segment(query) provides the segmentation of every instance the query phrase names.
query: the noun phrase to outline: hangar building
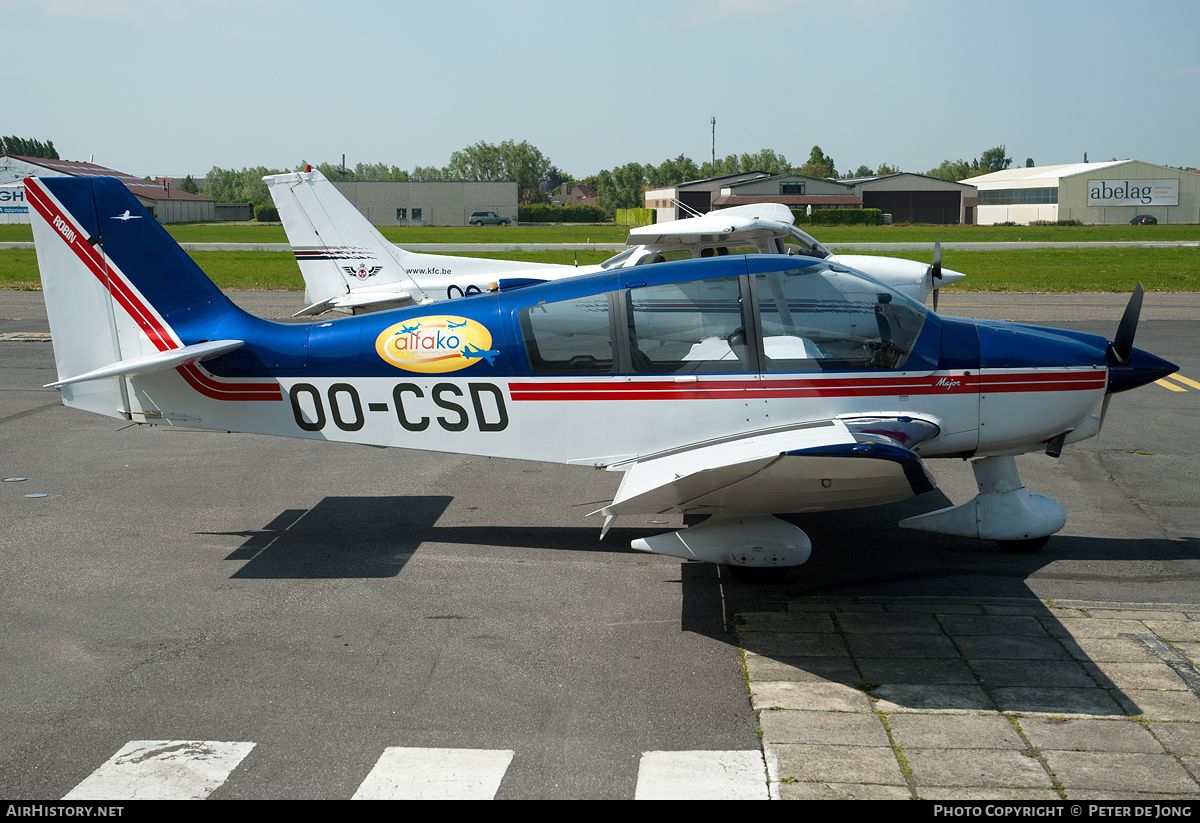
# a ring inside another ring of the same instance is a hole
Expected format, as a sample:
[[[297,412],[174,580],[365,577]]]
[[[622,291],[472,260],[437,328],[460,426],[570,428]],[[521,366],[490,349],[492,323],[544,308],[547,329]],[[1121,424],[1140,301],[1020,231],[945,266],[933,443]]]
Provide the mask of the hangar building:
[[[837,181],[794,174],[774,175],[760,171],[749,171],[680,183],[672,186],[648,190],[645,195],[645,208],[656,210],[656,222],[661,223],[690,216],[688,212],[676,204],[676,200],[691,209],[702,214],[717,208],[763,202],[783,203],[793,208],[804,208],[811,204],[815,208],[861,208],[862,204],[847,185]]]
[[[166,183],[146,180],[92,163],[20,156],[0,154],[0,223],[29,223],[30,219],[24,199],[23,179],[30,176],[45,177],[67,176],[72,177],[116,177],[126,186],[160,223],[207,222],[216,220],[216,204],[210,199],[184,192]]]
[[[781,203],[795,209],[841,208],[846,209],[876,208],[893,216],[893,222],[911,222],[949,224],[968,223],[972,221],[976,190],[973,185],[907,173],[844,179],[816,178],[798,174],[772,175],[758,170],[746,173],[710,178],[647,191],[645,207],[655,209],[659,223],[686,217],[686,212],[672,201],[677,200],[703,214],[713,209],[763,202]]]
[[[861,199],[863,208],[878,209],[886,214],[892,214],[892,223],[971,224],[974,218],[976,188],[969,183],[949,181],[912,173],[895,173],[883,175],[845,179],[840,181],[850,185],[853,193]]]
[[[1009,169],[963,180],[979,189],[977,223],[987,225],[1009,221],[1022,224],[1037,220],[1077,220],[1085,224],[1127,224],[1137,215],[1151,215],[1161,223],[1200,223],[1200,174],[1134,160],[1096,162]]]
[[[374,226],[405,226],[418,225],[466,226],[473,211],[491,211],[515,225],[518,219],[518,189],[516,181],[330,181]]]

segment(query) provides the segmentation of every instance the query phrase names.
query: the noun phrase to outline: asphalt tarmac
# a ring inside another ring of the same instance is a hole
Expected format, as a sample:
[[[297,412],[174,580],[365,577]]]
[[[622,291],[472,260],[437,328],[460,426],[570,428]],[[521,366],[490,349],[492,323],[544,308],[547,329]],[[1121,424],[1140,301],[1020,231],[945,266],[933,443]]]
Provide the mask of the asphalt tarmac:
[[[802,597],[952,597],[1200,604],[1200,531],[1195,450],[1200,384],[1151,385],[1115,398],[1100,437],[1067,448],[1059,461],[1036,453],[1018,459],[1026,487],[1055,497],[1068,509],[1068,525],[1036,556],[1004,555],[992,544],[899,530],[898,519],[968,499],[975,492],[969,466],[956,460],[930,462],[939,490],[902,504],[793,518],[813,539],[813,558],[781,585],[752,587],[735,583],[717,568],[631,552],[632,538],[680,525],[623,518],[602,544],[589,512],[614,495],[620,476],[580,468],[133,425],[64,408],[56,391],[40,388],[55,378],[52,347],[0,338],[0,475],[27,479],[0,484],[0,585],[3,589],[0,641],[0,797],[49,800],[63,797],[130,741],[241,741],[255,745],[209,796],[216,798],[347,798],[357,792],[388,747],[511,751],[496,797],[631,798],[639,791],[639,768],[650,752],[757,752],[761,747],[733,623],[734,612],[780,611]],[[942,312],[1045,323],[1112,335],[1125,301],[1121,295],[960,295],[943,299]],[[1200,381],[1198,295],[1148,295],[1136,344],[1180,365],[1182,376]],[[0,292],[0,336],[48,332],[38,293]],[[284,317],[302,306],[298,293],[239,293],[233,299],[264,317]]]

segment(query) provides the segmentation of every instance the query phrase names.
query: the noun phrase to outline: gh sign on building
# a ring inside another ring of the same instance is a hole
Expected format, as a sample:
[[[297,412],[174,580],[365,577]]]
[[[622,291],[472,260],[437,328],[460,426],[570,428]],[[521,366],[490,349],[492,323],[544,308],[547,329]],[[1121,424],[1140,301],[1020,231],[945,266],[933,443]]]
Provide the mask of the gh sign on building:
[[[1088,180],[1088,206],[1177,206],[1179,202],[1179,179],[1119,180]]]

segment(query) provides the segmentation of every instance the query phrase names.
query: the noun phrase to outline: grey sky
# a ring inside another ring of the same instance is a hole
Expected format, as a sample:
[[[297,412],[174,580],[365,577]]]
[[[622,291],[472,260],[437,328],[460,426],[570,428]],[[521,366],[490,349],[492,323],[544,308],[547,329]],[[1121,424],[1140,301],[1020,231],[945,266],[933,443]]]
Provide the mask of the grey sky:
[[[588,4],[553,2],[326,3],[211,0],[183,3],[142,0],[0,0],[6,32],[3,134],[54,141],[63,158],[96,162],[138,175],[203,175],[210,167],[292,167],[304,161],[384,162],[404,168],[445,165],[452,151],[472,143],[529,140],[560,167],[579,177],[631,161],[654,164],[683,153],[700,162],[710,156],[710,117],[717,117],[717,156],[773,148],[800,165],[816,143],[844,170],[887,162],[915,172],[1004,143],[1017,166],[1032,156],[1039,165],[1127,157],[1168,165],[1200,165],[1200,5],[1192,0],[1157,2],[940,2],[936,0],[674,0]]]

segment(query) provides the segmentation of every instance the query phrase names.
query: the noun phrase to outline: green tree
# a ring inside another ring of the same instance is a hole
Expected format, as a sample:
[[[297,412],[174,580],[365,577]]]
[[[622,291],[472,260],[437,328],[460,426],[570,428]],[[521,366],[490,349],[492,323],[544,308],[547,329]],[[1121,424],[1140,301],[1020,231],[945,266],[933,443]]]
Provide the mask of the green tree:
[[[995,172],[1007,169],[1011,165],[1012,159],[1004,155],[1006,150],[1004,144],[987,150],[982,153],[979,159],[979,164],[985,173]]]
[[[19,138],[15,136],[0,137],[0,153],[47,159],[61,159],[51,140],[44,142],[34,139]]]
[[[539,182],[545,178],[551,165],[550,160],[528,141],[518,143],[508,140],[496,145],[481,142],[452,153],[448,164],[443,171],[446,180],[512,180],[517,181],[520,199],[524,202],[533,202],[546,199],[544,193],[539,190]]]
[[[197,185],[194,181],[191,175],[187,175],[183,181],[179,185],[179,190],[188,193],[195,195],[199,193],[199,189]]]
[[[952,181],[957,181],[980,175],[986,172],[980,169],[979,160],[967,161],[960,159],[956,161],[944,160],[940,166],[925,172],[926,176]]]
[[[882,163],[879,167],[876,173],[877,175],[895,174],[900,173],[900,168],[896,165],[890,165],[886,163]]]
[[[691,159],[681,154],[677,158],[664,160],[658,167],[648,165],[643,168],[646,182],[650,188],[657,188],[675,185],[684,182],[699,179],[703,176],[699,166]]]
[[[812,177],[825,178],[836,177],[837,175],[833,159],[825,154],[818,145],[814,145],[810,153],[810,157],[807,163],[796,169],[797,173]]]
[[[270,169],[260,166],[238,170],[213,167],[206,176],[205,196],[217,202],[248,202],[254,205],[271,205],[272,201],[267,186],[262,180],[264,176],[284,173],[279,169]]]
[[[1034,168],[1035,164],[1033,158],[1030,157],[1026,159],[1025,166],[1027,168]]]

